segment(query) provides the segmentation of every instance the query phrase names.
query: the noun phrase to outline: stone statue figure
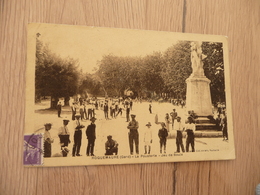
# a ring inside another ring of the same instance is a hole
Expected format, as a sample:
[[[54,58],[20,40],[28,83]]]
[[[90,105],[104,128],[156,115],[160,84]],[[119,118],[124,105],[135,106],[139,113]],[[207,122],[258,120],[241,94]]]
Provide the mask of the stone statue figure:
[[[202,60],[205,58],[205,55],[202,54],[201,43],[202,42],[191,42],[191,57],[192,67],[193,73],[192,71],[192,76],[200,77],[204,77],[204,73],[203,64]]]

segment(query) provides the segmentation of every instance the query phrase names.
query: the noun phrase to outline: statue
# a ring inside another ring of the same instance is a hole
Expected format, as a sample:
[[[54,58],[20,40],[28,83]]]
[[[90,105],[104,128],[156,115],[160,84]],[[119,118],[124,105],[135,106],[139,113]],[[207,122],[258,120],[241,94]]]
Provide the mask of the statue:
[[[206,56],[202,54],[201,43],[202,42],[191,42],[191,55],[192,71],[193,69],[192,76],[195,77],[204,77],[203,61],[202,63],[202,61]]]
[[[210,115],[212,115],[212,106],[210,90],[210,80],[205,76],[203,66],[203,60],[206,56],[202,54],[202,47],[201,49],[202,42],[194,41],[195,42],[191,42],[191,59],[192,73],[188,79],[186,81],[187,85],[186,100],[186,106],[187,110],[194,110],[194,111],[198,116],[202,117],[202,116],[206,117]]]

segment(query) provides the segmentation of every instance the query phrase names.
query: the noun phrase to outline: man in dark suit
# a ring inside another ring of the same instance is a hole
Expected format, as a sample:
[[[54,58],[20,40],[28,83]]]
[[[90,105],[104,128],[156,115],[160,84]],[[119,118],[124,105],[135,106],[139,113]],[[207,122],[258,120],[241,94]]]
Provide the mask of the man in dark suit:
[[[104,104],[104,111],[105,119],[109,119],[108,116],[108,112],[109,108],[107,102]]]
[[[137,116],[133,114],[131,114],[131,116],[132,120],[129,123],[127,127],[129,130],[128,137],[129,135],[129,142],[130,150],[130,154],[133,155],[133,144],[135,144],[136,154],[139,154],[139,135],[138,131],[139,125],[138,121],[136,121],[135,117]]]
[[[96,119],[97,118],[93,117],[90,119],[91,123],[90,126],[89,124],[86,130],[86,134],[88,141],[87,150],[86,152],[87,156],[94,156],[94,152],[93,154],[95,142],[96,136],[96,131],[95,133],[96,127],[95,123]]]

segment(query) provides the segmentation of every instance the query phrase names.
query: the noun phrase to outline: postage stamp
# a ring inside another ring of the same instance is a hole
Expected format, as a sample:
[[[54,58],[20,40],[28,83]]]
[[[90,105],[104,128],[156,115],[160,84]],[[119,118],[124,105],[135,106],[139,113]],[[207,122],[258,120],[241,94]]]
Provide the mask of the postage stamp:
[[[30,135],[24,135],[24,152],[23,161],[24,165],[43,165],[43,146],[42,141],[43,135],[41,134],[34,134]]]

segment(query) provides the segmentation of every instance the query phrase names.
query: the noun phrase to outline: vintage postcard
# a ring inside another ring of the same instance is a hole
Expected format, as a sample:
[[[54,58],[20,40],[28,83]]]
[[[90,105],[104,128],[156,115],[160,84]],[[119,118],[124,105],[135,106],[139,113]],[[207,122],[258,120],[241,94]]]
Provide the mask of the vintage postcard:
[[[32,23],[28,25],[26,88],[26,111],[24,137],[24,157],[23,162],[25,166],[73,166],[96,165],[151,163],[216,160],[226,160],[235,158],[230,87],[230,79],[227,37],[221,36],[124,29]]]

